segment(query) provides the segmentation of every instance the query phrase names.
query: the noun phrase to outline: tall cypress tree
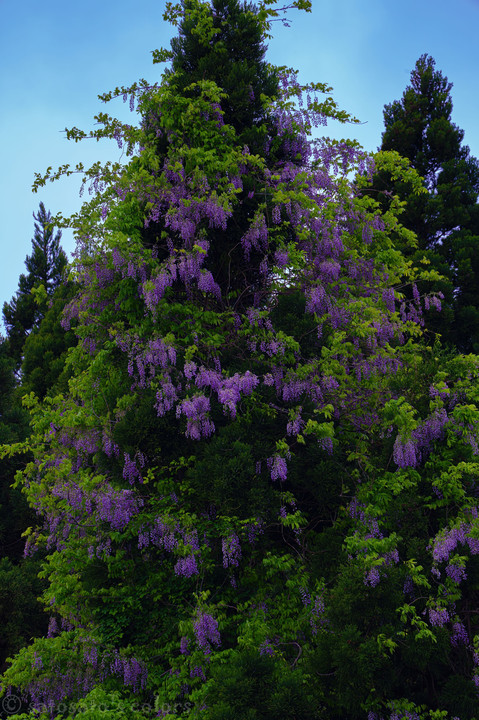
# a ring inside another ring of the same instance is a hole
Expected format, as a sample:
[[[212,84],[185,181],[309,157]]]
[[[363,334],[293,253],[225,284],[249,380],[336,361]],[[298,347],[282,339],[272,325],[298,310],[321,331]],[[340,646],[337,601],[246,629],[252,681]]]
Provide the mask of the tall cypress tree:
[[[435,61],[431,56],[421,55],[411,74],[411,83],[405,90],[401,99],[385,106],[384,115],[385,129],[382,140],[381,150],[394,150],[410,160],[411,164],[424,179],[427,194],[415,195],[404,183],[393,181],[384,175],[377,179],[376,188],[397,193],[406,203],[402,223],[417,234],[418,246],[414,254],[416,261],[426,256],[433,267],[446,277],[446,281],[433,286],[445,294],[444,313],[431,315],[426,319],[429,329],[440,332],[445,342],[455,344],[462,352],[479,351],[479,214],[477,202],[479,191],[479,165],[477,159],[471,156],[468,147],[462,144],[464,133],[451,119],[453,105],[451,95],[452,83],[435,68]]]
[[[5,302],[3,308],[3,314],[11,355],[14,359],[17,371],[21,364],[23,347],[26,339],[33,328],[37,327],[44,316],[48,306],[48,302],[61,281],[62,273],[67,263],[67,258],[60,245],[61,231],[54,232],[54,228],[51,222],[51,213],[46,211],[42,201],[37,214],[33,213],[34,221],[34,236],[32,240],[32,254],[26,257],[25,263],[28,274],[20,274],[18,290],[10,302]],[[45,292],[43,302],[37,302],[31,291],[42,286]]]

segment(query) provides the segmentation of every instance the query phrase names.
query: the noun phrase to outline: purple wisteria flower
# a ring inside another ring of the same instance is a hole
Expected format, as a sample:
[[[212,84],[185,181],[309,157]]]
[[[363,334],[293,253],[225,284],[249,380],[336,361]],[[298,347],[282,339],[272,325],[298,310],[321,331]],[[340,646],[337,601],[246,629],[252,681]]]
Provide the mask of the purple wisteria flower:
[[[299,589],[299,594],[300,594],[303,605],[309,605],[311,602],[311,595],[305,588],[301,587]]]
[[[273,208],[272,213],[272,222],[275,224],[280,224],[281,220],[281,206],[276,204]]]
[[[186,636],[182,636],[180,642],[180,650],[181,654],[185,655],[189,655],[190,653],[188,649],[188,646],[190,641],[188,637]]]
[[[118,491],[107,485],[101,490],[94,495],[94,502],[96,506],[99,519],[109,523],[114,530],[123,530],[129,523],[132,517],[138,514],[143,504],[143,500],[136,495],[132,490],[123,489]]]
[[[397,436],[394,446],[393,455],[394,462],[398,467],[404,469],[408,467],[416,467],[417,462],[415,445],[411,439],[404,442]]]
[[[179,558],[175,566],[174,570],[175,574],[188,578],[198,574],[198,569],[195,556],[194,554],[187,555],[189,556]]]
[[[386,306],[387,310],[391,313],[395,313],[395,293],[392,288],[388,288],[382,291],[382,299]]]
[[[186,437],[196,440],[210,436],[214,432],[215,428],[214,424],[210,419],[208,415],[210,408],[210,399],[203,395],[197,395],[190,399],[186,399],[177,406],[176,412],[177,418],[184,414],[187,419]]]
[[[458,621],[454,623],[453,622],[451,640],[450,638],[451,644],[455,647],[462,645],[469,645],[469,639],[468,634],[463,624],[459,621]]]
[[[366,586],[375,587],[379,584],[380,580],[379,566],[373,566],[367,573],[364,580],[364,583]]]
[[[210,271],[202,270],[198,278],[198,289],[203,292],[214,295],[219,301],[221,298],[221,291],[220,286],[216,283],[212,274]]]
[[[449,578],[456,584],[460,584],[463,579],[464,581],[467,577],[466,571],[464,566],[461,562],[457,561],[455,562],[450,562],[446,567],[446,573]]]
[[[278,267],[284,267],[288,264],[289,260],[289,255],[287,251],[285,250],[277,250],[275,253],[275,262]]]
[[[445,299],[443,293],[439,292],[438,293],[430,295],[425,297],[424,302],[425,309],[428,310],[432,308],[436,310],[437,312],[441,312],[442,306],[441,300]]]
[[[275,454],[274,456],[267,459],[268,468],[270,469],[271,478],[274,482],[274,480],[279,480],[283,482],[287,479],[287,464],[285,458],[281,457],[279,454]]]
[[[49,621],[47,637],[53,637],[59,633],[58,625],[56,619],[52,616]]]
[[[320,628],[325,626],[327,622],[325,615],[325,603],[323,594],[316,594],[311,600],[309,604],[311,614],[310,617],[310,624],[313,635],[318,633]]]
[[[437,608],[431,607],[429,610],[429,619],[432,626],[442,627],[449,621],[450,617],[448,610],[445,608],[435,607]]]
[[[241,547],[238,535],[236,533],[232,533],[229,537],[222,539],[223,565],[224,568],[231,567],[237,567],[241,559]]]
[[[320,446],[324,451],[330,455],[334,454],[333,453],[333,439],[330,437],[322,437],[324,438],[320,438],[318,442]]]
[[[221,640],[217,621],[210,615],[206,613],[200,613],[197,619],[193,625],[194,631],[198,646],[201,648],[206,655],[211,653],[211,645],[215,645],[217,647],[221,644]]]
[[[174,407],[175,402],[178,400],[177,390],[168,377],[162,381],[161,387],[157,390],[155,407],[157,411],[158,416],[163,416]]]
[[[272,657],[274,654],[275,650],[273,645],[271,641],[267,638],[260,644],[259,648],[259,652],[261,656],[268,656]]]
[[[130,484],[134,483],[135,479],[139,478],[141,483],[141,478],[140,473],[134,460],[130,458],[129,454],[125,452],[124,455],[123,478],[127,480]]]
[[[257,540],[259,535],[264,534],[264,524],[259,517],[258,519],[257,517],[256,522],[247,525],[246,527],[248,534],[248,542],[253,545]]]
[[[242,394],[248,396],[252,394],[254,389],[259,383],[259,378],[248,370],[243,376],[237,373],[233,376],[223,380],[218,388],[218,400],[223,406],[224,412],[234,419],[236,416],[236,407],[240,400]]]
[[[439,562],[448,560],[451,554],[456,548],[458,544],[465,544],[468,527],[466,523],[462,522],[457,526],[444,530],[437,535],[433,542],[433,558],[435,562]]]
[[[253,249],[261,252],[267,250],[268,230],[265,217],[263,213],[259,211],[255,216],[250,227],[241,239],[246,258],[248,259]]]

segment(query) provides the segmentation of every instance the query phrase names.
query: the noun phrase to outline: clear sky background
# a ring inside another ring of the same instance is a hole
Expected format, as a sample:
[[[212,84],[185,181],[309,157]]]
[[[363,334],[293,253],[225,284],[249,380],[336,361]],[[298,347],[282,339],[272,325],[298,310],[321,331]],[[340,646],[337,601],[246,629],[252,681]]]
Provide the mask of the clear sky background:
[[[164,0],[84,0],[80,3],[51,0],[0,0],[0,309],[15,293],[33,237],[33,212],[37,212],[40,200],[53,213],[61,211],[65,216],[80,209],[79,175],[49,184],[35,195],[30,191],[35,172],[44,172],[48,166],[121,159],[116,143],[104,141],[104,145],[88,140],[77,144],[67,141],[63,129],[75,126],[87,131],[94,127],[94,115],[103,110],[131,123],[131,115],[120,99],[104,106],[96,95],[145,77],[151,83],[160,80],[162,66],[152,64],[150,50],[167,46],[176,29],[163,21]],[[355,138],[368,150],[375,151],[381,143],[384,105],[401,97],[418,56],[426,52],[435,58],[437,67],[453,84],[453,121],[466,132],[464,140],[475,157],[479,157],[479,0],[313,0],[313,13],[289,12],[292,27],[286,28],[275,22],[267,58],[272,63],[299,69],[301,82],[326,82],[334,87],[334,97],[341,107],[361,120],[363,125],[328,126],[325,135]],[[62,246],[70,257],[75,245],[71,231],[63,230]]]

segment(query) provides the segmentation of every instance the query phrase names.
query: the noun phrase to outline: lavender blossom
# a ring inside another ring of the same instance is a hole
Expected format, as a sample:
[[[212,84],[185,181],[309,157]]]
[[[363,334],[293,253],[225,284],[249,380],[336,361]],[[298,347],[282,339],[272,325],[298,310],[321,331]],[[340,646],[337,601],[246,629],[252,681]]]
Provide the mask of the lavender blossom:
[[[214,432],[215,428],[214,423],[209,419],[208,414],[210,410],[210,399],[203,395],[197,395],[190,399],[186,399],[177,406],[176,414],[179,418],[183,413],[187,419],[186,437],[199,441],[202,437],[208,437]]]
[[[196,639],[198,645],[206,655],[211,654],[211,645],[219,646],[221,642],[217,621],[210,615],[206,613],[200,613],[196,621],[193,626]]]
[[[241,559],[241,546],[237,533],[233,533],[225,539],[224,537],[222,541],[223,563],[223,568],[232,567],[237,567]]]
[[[277,454],[272,457],[268,458],[267,462],[270,469],[271,477],[272,480],[279,480],[283,482],[287,479],[287,464],[285,458],[284,458]]]
[[[442,627],[450,620],[449,613],[446,608],[435,607],[437,608],[429,608],[429,619],[432,626]]]
[[[458,621],[454,623],[453,622],[451,640],[450,638],[451,644],[455,647],[462,645],[469,645],[469,639],[468,634],[463,624],[459,621]]]
[[[175,574],[187,578],[191,577],[198,574],[198,569],[195,556],[194,554],[191,554],[186,557],[179,558],[175,566],[174,570]]]

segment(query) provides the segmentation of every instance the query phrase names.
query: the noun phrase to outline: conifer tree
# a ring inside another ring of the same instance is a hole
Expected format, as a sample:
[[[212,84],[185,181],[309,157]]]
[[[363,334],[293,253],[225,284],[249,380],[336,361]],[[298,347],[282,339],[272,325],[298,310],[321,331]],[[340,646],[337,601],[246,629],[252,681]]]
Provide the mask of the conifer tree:
[[[0,667],[2,671],[6,668],[6,660],[30,642],[32,637],[43,635],[46,628],[44,613],[37,599],[45,585],[37,577],[41,567],[38,557],[23,559],[25,541],[22,535],[35,521],[35,514],[18,488],[12,488],[16,472],[23,468],[28,458],[25,455],[2,460],[0,467],[0,622],[3,629],[0,641]],[[8,352],[8,344],[4,338],[0,338],[0,444],[21,442],[29,435],[29,414],[22,408],[15,386],[14,363]]]
[[[270,109],[280,92],[278,71],[265,61],[264,33],[252,6],[226,0],[213,0],[210,11],[198,10],[197,3],[184,0],[178,34],[171,42],[171,68],[164,72],[172,92],[186,103],[205,91],[208,83],[216,88],[217,96],[212,105],[218,114],[217,118],[234,138],[238,148],[242,148],[246,163],[253,157],[261,158],[267,167],[272,168],[277,162],[290,163],[301,157],[301,143],[292,131],[289,144],[284,142],[285,128],[280,127],[281,117]],[[246,263],[241,241],[258,206],[254,178],[243,172],[240,164],[235,175],[230,178],[233,192],[241,197],[242,203],[233,203],[231,208],[234,221],[226,228],[224,221],[225,206],[219,207],[213,202],[202,210],[209,224],[208,240],[209,248],[203,267],[212,274],[223,291],[224,302],[247,303],[252,295],[260,291],[264,276],[259,271],[260,262],[272,259],[275,248],[272,242],[262,249],[253,246],[250,252],[257,259]],[[158,207],[142,233],[145,242],[153,246],[161,259],[169,255],[164,235],[165,226],[168,222],[168,202],[172,199],[167,196],[163,205]],[[170,134],[160,131],[158,115],[151,108],[145,116],[145,129],[159,135],[156,144],[156,161],[169,163],[168,150],[172,143]],[[179,233],[186,236],[193,224],[187,212],[178,226]],[[193,150],[198,141],[185,129],[183,140]],[[177,192],[184,193],[188,184],[185,174],[191,170],[187,167],[182,167],[183,186],[178,185]],[[207,37],[198,33],[198,25],[201,21],[207,24]],[[271,213],[270,198],[265,198]],[[192,216],[200,210],[194,206]]]
[[[23,360],[21,368],[21,391],[23,395],[33,392],[42,400],[46,394],[55,394],[55,390],[65,390],[67,386],[67,377],[65,373],[65,363],[68,349],[76,344],[77,340],[73,329],[65,330],[61,324],[63,311],[65,307],[75,294],[76,290],[74,282],[63,281],[57,288],[49,301],[49,306],[39,324],[27,337],[23,349]]]
[[[418,246],[414,257],[426,256],[434,267],[446,278],[433,286],[445,294],[445,312],[428,317],[428,327],[440,332],[445,342],[454,343],[462,352],[479,351],[479,211],[477,201],[479,193],[479,165],[477,159],[471,156],[468,147],[462,144],[464,133],[451,119],[453,107],[451,95],[452,83],[436,69],[434,58],[423,54],[418,60],[411,74],[411,83],[405,90],[401,99],[385,106],[384,115],[385,128],[381,146],[383,150],[394,150],[410,160],[411,164],[424,179],[427,194],[413,195],[407,186],[383,177],[378,189],[395,191],[407,204],[401,221],[416,234]]]
[[[312,142],[311,128],[331,117],[345,119],[321,85],[300,86],[295,74],[279,68],[277,98],[267,97],[251,135],[258,141],[257,153],[244,145],[243,128],[226,122],[226,83],[204,76],[184,87],[181,66],[154,85],[141,82],[102,97],[128,96],[142,117],[138,128],[101,114],[103,126],[90,134],[126,143],[131,160],[125,165],[94,166],[84,172],[96,193],[74,220],[79,250],[72,272],[79,286],[62,319],[66,327],[75,317],[79,342],[68,354],[69,384],[63,395],[24,398],[33,422],[29,442],[2,448],[4,458],[28,448],[34,458],[17,478],[40,521],[28,536],[27,553],[44,547],[45,607],[50,617],[48,634],[17,654],[1,680],[6,703],[24,696],[31,705],[27,718],[93,720],[284,718],[291,720],[430,720],[474,717],[479,670],[479,625],[476,612],[479,511],[477,507],[479,361],[474,357],[445,357],[421,344],[421,316],[425,302],[438,303],[435,295],[421,299],[415,282],[425,279],[398,251],[415,238],[399,221],[401,203],[396,196],[385,213],[369,192],[372,172],[388,172],[421,193],[419,175],[394,151],[370,158],[352,143]],[[218,1],[190,0],[166,11],[186,39],[188,29],[214,55]],[[265,34],[276,11],[268,0],[254,9],[231,0],[226,4],[233,38],[242,13]],[[236,262],[224,263],[222,249],[232,236]],[[86,134],[74,129],[69,137],[81,139]]]
[[[13,482],[15,473],[22,465],[15,460],[3,461],[0,473],[0,555],[7,555],[16,561],[23,555],[23,545],[21,533],[30,523],[32,517],[27,504],[19,491],[12,491],[10,486]],[[28,434],[28,415],[23,408],[15,392],[14,362],[8,353],[9,349],[6,340],[0,337],[0,443],[14,443],[25,439]]]
[[[171,40],[171,68],[165,72],[166,77],[172,78],[175,88],[183,93],[189,86],[202,80],[212,80],[224,94],[221,103],[224,123],[234,127],[240,143],[248,146],[252,153],[264,154],[268,117],[268,111],[264,100],[271,101],[278,97],[279,73],[265,61],[265,46],[262,28],[257,22],[252,4],[245,7],[227,0],[215,0],[212,4],[211,24],[208,43],[197,31],[197,15],[194,11],[195,3],[184,0],[182,17],[178,30],[178,36]]]
[[[20,274],[18,290],[10,302],[5,302],[3,308],[3,316],[10,348],[10,352],[15,361],[17,371],[21,365],[23,346],[28,335],[32,329],[38,326],[47,309],[47,303],[60,283],[63,271],[67,264],[67,258],[60,245],[61,231],[54,232],[54,227],[51,222],[51,213],[46,211],[41,201],[37,215],[33,214],[34,220],[34,236],[32,240],[32,254],[26,257],[25,263],[28,274]],[[36,299],[31,291],[43,286],[43,295]]]

